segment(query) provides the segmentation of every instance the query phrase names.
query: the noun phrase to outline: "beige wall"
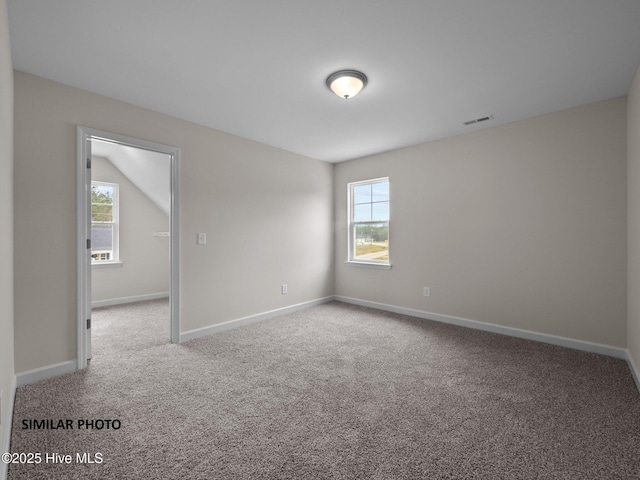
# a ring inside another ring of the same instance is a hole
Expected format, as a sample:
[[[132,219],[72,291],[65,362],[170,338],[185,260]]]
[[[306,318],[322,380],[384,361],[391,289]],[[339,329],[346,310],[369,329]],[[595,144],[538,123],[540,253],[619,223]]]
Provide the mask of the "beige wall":
[[[336,294],[360,299],[626,348],[626,195],[625,98],[623,97],[340,164],[335,167]],[[389,175],[391,184],[391,221],[390,225],[391,271],[346,265],[347,183]],[[431,287],[431,298],[423,297],[423,286]]]
[[[0,450],[8,444],[9,439],[5,437],[6,426],[11,422],[9,415],[10,398],[15,378],[14,367],[13,319],[14,315],[13,304],[13,82],[11,56],[9,42],[6,0],[0,0],[0,224],[0,254],[2,258],[0,272],[0,391],[2,395],[2,404],[0,412]],[[7,467],[0,464],[0,477]]]
[[[637,368],[640,368],[640,68],[636,75],[628,94],[627,113],[628,194],[628,317],[627,334],[628,350]]]
[[[153,232],[169,232],[170,226],[169,217],[107,159],[102,157],[93,157],[92,166],[92,180],[119,184],[119,214],[120,234],[119,251],[122,267],[92,267],[92,302],[154,294],[169,293],[170,257],[170,237],[155,237]],[[167,155],[167,162],[171,161]]]
[[[76,359],[76,178],[76,124],[181,148],[181,273],[181,331],[186,331],[324,297],[333,294],[332,235],[332,166],[328,164],[150,111],[20,72],[15,72],[15,298],[16,368],[18,372]],[[196,246],[196,232],[207,232],[207,246]],[[289,295],[280,295],[281,283],[288,283]],[[44,191],[47,196],[46,209],[41,200]]]

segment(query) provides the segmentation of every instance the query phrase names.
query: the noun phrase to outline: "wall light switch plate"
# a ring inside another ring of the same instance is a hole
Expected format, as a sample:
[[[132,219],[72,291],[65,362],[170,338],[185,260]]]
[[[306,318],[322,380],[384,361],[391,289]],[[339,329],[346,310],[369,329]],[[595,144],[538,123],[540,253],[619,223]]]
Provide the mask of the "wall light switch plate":
[[[197,236],[197,245],[205,245],[206,243],[206,233],[198,233]]]
[[[424,297],[430,297],[430,287],[424,287],[423,293]]]
[[[284,295],[288,293],[288,288],[287,284],[282,284],[281,287],[281,291],[282,295]]]

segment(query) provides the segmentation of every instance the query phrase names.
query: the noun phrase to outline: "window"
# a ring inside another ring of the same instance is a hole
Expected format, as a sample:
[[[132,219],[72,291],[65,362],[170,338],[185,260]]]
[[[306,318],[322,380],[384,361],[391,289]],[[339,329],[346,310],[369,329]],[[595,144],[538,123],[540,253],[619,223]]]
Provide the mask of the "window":
[[[118,192],[119,188],[118,184],[99,182],[92,182],[91,189],[91,228],[92,264],[119,263],[118,246],[119,235],[118,220]]]
[[[387,177],[352,183],[348,184],[349,202],[349,262],[384,265],[389,265],[389,222],[390,212],[389,179]]]

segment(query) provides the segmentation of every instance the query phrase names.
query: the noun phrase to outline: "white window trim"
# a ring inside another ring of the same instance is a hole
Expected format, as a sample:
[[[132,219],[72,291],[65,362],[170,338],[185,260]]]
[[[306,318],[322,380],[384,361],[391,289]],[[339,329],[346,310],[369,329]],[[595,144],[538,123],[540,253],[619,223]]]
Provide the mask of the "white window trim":
[[[92,262],[91,267],[96,269],[109,268],[118,268],[123,266],[123,263],[120,261],[116,262],[112,261],[106,262],[108,261],[102,261],[104,262],[93,263]]]
[[[92,181],[90,185],[102,185],[112,187],[114,192],[113,197],[113,255],[111,260],[107,261],[90,262],[92,267],[118,267],[122,266],[119,253],[119,184],[101,181]]]
[[[389,258],[387,261],[375,260],[359,260],[354,258],[355,238],[354,239],[353,204],[354,188],[358,186],[386,182],[390,182],[387,176],[378,178],[355,182],[351,182],[347,184],[348,212],[348,245],[347,260],[345,264],[355,266],[370,267],[384,269],[391,269],[391,250],[389,250]],[[387,223],[390,233],[391,217],[390,213],[388,222],[369,222],[372,223]],[[391,186],[389,185],[390,191]]]

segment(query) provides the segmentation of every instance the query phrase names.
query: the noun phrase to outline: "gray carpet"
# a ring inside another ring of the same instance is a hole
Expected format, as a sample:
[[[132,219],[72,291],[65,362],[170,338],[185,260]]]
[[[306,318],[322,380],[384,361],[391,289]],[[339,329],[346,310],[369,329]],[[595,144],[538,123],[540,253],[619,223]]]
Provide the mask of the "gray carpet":
[[[168,344],[168,303],[157,301],[102,309],[94,313],[94,357],[88,370],[17,389],[11,450],[15,452],[55,452],[74,455],[74,464],[10,465],[9,479],[451,479],[640,479],[640,397],[625,361],[339,303],[331,303],[179,345]],[[21,430],[22,419],[43,419],[118,419],[122,425],[119,430]],[[76,464],[75,454],[84,452],[104,455],[102,464]]]

